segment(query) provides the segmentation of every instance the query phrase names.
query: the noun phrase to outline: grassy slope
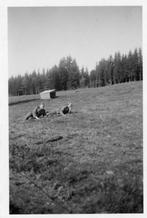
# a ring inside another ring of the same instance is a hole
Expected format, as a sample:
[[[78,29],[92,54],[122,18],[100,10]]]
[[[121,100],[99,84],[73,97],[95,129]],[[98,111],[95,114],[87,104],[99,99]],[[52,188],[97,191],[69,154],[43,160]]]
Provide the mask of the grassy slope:
[[[142,160],[143,153],[142,136],[142,82],[133,82],[114,86],[92,89],[85,89],[77,91],[69,91],[57,93],[59,97],[53,100],[45,101],[46,107],[49,111],[53,111],[55,107],[59,107],[70,100],[73,104],[73,113],[65,117],[55,117],[44,118],[39,121],[35,120],[23,122],[24,115],[34,107],[41,100],[10,106],[9,114],[10,156],[10,212],[13,213],[139,213],[143,212],[143,192],[142,181],[143,177]],[[52,142],[48,141],[52,138],[57,136],[64,136],[60,140]]]
[[[17,96],[13,96],[9,97],[9,105],[13,105],[17,104],[24,103],[32,101],[37,100],[40,98],[39,95],[40,94],[36,95],[27,95]]]

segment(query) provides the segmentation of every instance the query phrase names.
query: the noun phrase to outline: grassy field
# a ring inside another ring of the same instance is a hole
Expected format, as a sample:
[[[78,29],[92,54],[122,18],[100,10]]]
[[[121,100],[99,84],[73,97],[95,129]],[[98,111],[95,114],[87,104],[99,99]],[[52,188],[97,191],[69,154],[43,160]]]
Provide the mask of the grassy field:
[[[45,101],[46,109],[51,112],[54,111],[55,107],[60,107],[69,101],[73,102],[73,113],[64,117],[54,116],[37,120],[23,121],[25,114],[41,102],[38,100],[26,102],[9,106],[9,143],[10,187],[10,214],[28,214],[69,213],[143,213],[143,138],[142,95],[142,82],[130,82],[132,83],[120,84],[108,87],[84,89],[80,89],[76,91],[65,91],[57,93],[58,97],[56,99]]]
[[[9,105],[20,104],[21,103],[25,103],[29,102],[33,100],[39,100],[39,94],[37,95],[27,95],[17,96],[13,96],[9,97]]]

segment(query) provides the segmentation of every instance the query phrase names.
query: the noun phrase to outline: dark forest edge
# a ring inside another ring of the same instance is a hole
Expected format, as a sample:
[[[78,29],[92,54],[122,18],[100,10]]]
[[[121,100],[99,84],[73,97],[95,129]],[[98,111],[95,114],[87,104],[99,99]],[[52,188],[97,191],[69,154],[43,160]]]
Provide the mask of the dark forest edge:
[[[19,75],[18,76],[9,78],[9,96],[28,95],[38,94],[40,92],[47,89],[65,90],[89,87],[98,87],[133,81],[139,81],[143,79],[142,52],[141,48],[137,49],[137,47],[133,52],[129,50],[128,54],[120,54],[120,52],[116,52],[113,57],[111,54],[108,59],[101,59],[96,65],[95,69],[88,72],[88,69],[84,67],[80,69],[75,59],[70,56],[65,57],[61,59],[58,66],[56,65],[51,68],[46,70],[44,68],[41,73],[38,69],[37,73],[35,70],[31,73],[27,73],[23,76]]]

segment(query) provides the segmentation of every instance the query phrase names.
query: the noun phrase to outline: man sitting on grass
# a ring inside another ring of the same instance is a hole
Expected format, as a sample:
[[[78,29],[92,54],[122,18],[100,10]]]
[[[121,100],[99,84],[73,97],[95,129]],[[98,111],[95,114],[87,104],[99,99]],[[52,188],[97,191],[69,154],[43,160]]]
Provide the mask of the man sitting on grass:
[[[35,107],[33,111],[28,113],[25,118],[25,120],[27,120],[33,118],[38,120],[42,115],[43,117],[48,115],[48,113],[45,109],[45,105],[46,104],[42,103],[40,105]]]

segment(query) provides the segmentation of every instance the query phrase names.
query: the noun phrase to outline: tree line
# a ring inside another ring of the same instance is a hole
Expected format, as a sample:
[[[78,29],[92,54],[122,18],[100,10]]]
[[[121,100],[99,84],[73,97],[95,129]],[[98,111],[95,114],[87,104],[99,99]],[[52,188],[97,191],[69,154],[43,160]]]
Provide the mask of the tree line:
[[[95,68],[89,72],[88,69],[83,67],[80,69],[75,59],[70,56],[65,57],[61,59],[58,66],[56,65],[49,69],[42,69],[42,72],[38,71],[34,71],[30,73],[25,73],[25,76],[17,75],[19,76],[9,78],[9,95],[14,96],[18,95],[22,95],[37,94],[42,91],[48,89],[64,90],[80,88],[89,87],[97,87],[132,81],[138,81],[143,79],[142,58],[142,52],[141,48],[133,50],[133,52],[129,50],[128,54],[120,54],[120,52],[116,52],[113,57],[111,54],[108,59],[102,59],[97,63]]]

